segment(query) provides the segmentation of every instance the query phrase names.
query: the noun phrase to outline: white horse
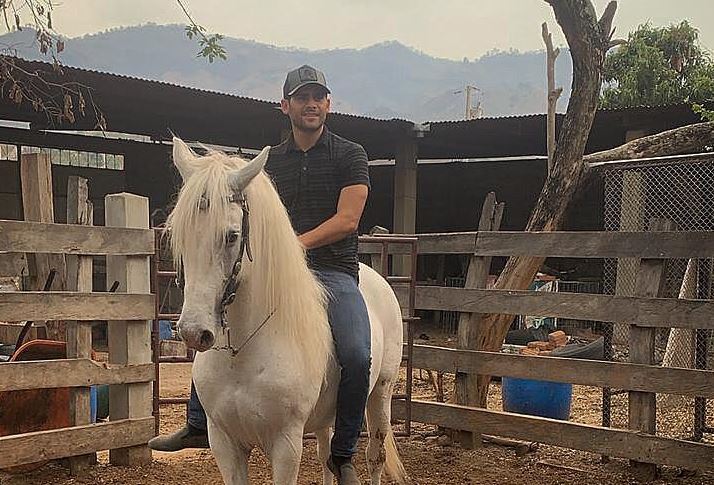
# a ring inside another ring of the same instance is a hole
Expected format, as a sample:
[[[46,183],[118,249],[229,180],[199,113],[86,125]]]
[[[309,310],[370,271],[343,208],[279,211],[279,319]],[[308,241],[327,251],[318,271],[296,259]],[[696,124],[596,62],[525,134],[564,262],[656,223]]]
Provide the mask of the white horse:
[[[333,483],[333,475],[326,466],[330,444],[330,428],[334,423],[339,373],[326,311],[326,293],[306,265],[304,250],[294,232],[285,209],[271,181],[262,170],[270,151],[266,148],[251,162],[216,151],[200,158],[179,139],[174,138],[173,159],[184,181],[176,204],[167,222],[174,258],[184,269],[184,302],[178,325],[181,337],[189,347],[199,351],[193,365],[193,378],[201,401],[207,413],[209,441],[225,484],[248,484],[248,458],[252,448],[260,447],[271,462],[274,484],[296,484],[305,433],[315,432],[325,485]],[[360,289],[367,305],[371,326],[372,359],[367,414],[368,439],[367,462],[372,484],[379,484],[383,467],[398,483],[405,483],[405,472],[397,452],[390,421],[392,392],[402,357],[402,322],[399,304],[389,284],[369,267],[360,264]]]

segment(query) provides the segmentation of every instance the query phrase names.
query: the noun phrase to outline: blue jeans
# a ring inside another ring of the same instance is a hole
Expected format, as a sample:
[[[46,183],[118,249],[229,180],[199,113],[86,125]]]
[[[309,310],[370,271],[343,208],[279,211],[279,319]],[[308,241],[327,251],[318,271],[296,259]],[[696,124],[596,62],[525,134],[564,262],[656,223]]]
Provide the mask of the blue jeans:
[[[328,316],[335,345],[338,362],[341,368],[341,377],[338,389],[335,430],[331,445],[331,453],[337,457],[350,458],[356,451],[357,443],[362,427],[369,388],[371,341],[370,325],[366,306],[354,277],[343,272],[331,270],[316,270],[315,274],[330,294],[328,309]],[[187,420],[190,425],[201,430],[207,429],[206,416],[192,382],[190,399],[188,406]]]

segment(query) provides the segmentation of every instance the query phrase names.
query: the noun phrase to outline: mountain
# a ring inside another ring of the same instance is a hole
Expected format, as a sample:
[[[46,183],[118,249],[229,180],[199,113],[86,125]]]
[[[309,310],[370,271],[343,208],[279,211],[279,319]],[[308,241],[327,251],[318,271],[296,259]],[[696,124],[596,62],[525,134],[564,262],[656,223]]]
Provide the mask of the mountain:
[[[261,99],[278,100],[286,71],[307,62],[324,70],[332,90],[334,111],[384,118],[403,118],[416,121],[458,120],[465,116],[465,84],[476,85],[483,93],[480,100],[486,116],[501,116],[546,112],[545,89],[545,52],[493,52],[477,59],[457,61],[432,57],[395,41],[385,42],[361,49],[310,50],[278,47],[242,39],[226,38],[223,43],[228,53],[228,60],[211,63],[195,56],[197,45],[186,37],[182,25],[148,25],[114,29],[101,33],[66,39],[61,61],[67,65],[163,81]],[[35,33],[29,29],[0,36],[0,45],[13,47],[21,57],[44,60],[33,44]],[[564,49],[556,62],[557,84],[565,88],[557,109],[564,112],[570,87],[571,59]]]

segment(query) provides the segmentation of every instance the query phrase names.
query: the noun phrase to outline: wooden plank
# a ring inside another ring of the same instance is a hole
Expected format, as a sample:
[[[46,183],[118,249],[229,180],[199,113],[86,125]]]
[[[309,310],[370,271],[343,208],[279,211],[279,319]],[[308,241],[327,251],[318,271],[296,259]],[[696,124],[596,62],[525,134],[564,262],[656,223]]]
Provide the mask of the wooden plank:
[[[152,359],[151,347],[150,316],[144,320],[132,321],[125,319],[109,324],[109,362],[113,364],[141,364],[150,363]],[[110,420],[148,417],[152,416],[152,383],[110,385]],[[115,281],[119,282],[118,292],[150,293],[149,258],[144,256],[107,256],[107,270],[106,275],[108,285]],[[105,200],[105,220],[107,226],[141,228],[148,229],[149,215],[149,206],[147,198],[126,193],[106,195]],[[136,465],[150,463],[151,453],[147,445],[110,450],[110,463],[117,465]]]
[[[592,294],[542,292],[523,290],[499,290],[469,289],[429,286],[416,286],[416,308],[422,310],[439,310],[543,316],[595,321],[637,323],[651,327],[714,328],[714,300],[688,300],[672,298],[653,298]],[[404,290],[398,287],[396,291],[399,298],[403,297]]]
[[[651,434],[656,434],[656,393],[636,391],[630,391],[628,400],[629,420],[629,428]],[[649,297],[656,297],[660,295],[665,283],[665,259],[642,259],[638,268],[635,295]],[[629,362],[650,365],[654,364],[656,329],[634,324],[629,327]],[[656,464],[642,460],[632,460],[631,465],[634,471],[642,478],[646,480],[653,480],[657,474]],[[674,229],[672,221],[656,220],[653,223],[653,230],[670,230]],[[646,319],[640,319],[640,323],[646,324]]]
[[[23,217],[25,221],[31,221],[43,223],[54,223],[52,171],[51,162],[47,154],[22,154],[20,158],[20,170],[22,190]],[[55,271],[49,290],[60,291],[66,290],[66,266],[63,254],[28,254],[29,279],[27,288],[33,290],[42,290],[51,272]],[[53,340],[65,341],[65,326],[63,321],[53,321],[51,319],[46,321],[47,337]],[[34,253],[38,251],[24,249],[20,246],[9,244],[2,240],[3,231],[0,231],[0,247],[8,251]],[[58,251],[50,250],[45,253],[58,253]],[[26,236],[30,239],[36,235]],[[45,318],[39,318],[35,320],[45,320]]]
[[[714,398],[714,371],[709,371],[678,368],[667,368],[649,365],[540,356],[530,356],[445,348],[415,344],[413,350],[414,367],[450,373],[481,374],[568,383],[590,386]]]
[[[543,443],[561,447],[587,451],[594,453],[646,461],[688,469],[707,470],[714,470],[714,446],[710,445],[653,436],[636,431],[606,428],[544,418],[527,416],[476,408],[469,408],[456,405],[415,400],[412,403],[412,417],[414,421],[456,429],[479,431],[487,434]],[[392,416],[398,419],[404,417],[405,405],[403,401],[395,400],[392,404]]]
[[[67,223],[93,226],[93,211],[92,204],[89,198],[89,191],[87,179],[71,175],[68,179],[67,194]],[[82,255],[66,255],[67,273],[67,289],[71,291],[84,292],[93,292],[93,263],[92,256]],[[89,359],[92,352],[92,335],[90,322],[74,321],[67,321],[67,357]],[[70,401],[70,413],[73,425],[77,426],[91,424],[90,387],[85,387],[72,389]],[[70,471],[72,475],[78,475],[89,465],[96,462],[96,453],[85,455],[70,457]]]
[[[433,233],[416,235],[419,239],[418,254],[475,254],[482,256],[531,256],[577,258],[661,258],[665,259],[686,258],[707,258],[714,257],[714,232],[591,232],[587,231],[569,232],[517,232],[496,231],[492,232]],[[359,243],[359,253],[372,254],[379,253],[380,249],[378,244]],[[396,247],[390,248],[389,254],[406,254],[407,249]]]
[[[473,254],[477,232],[456,232],[454,233],[427,233],[415,235],[405,235],[412,237],[416,236],[419,240],[417,250],[418,254]],[[359,243],[359,252],[363,254],[381,254],[381,244],[375,243]],[[408,246],[396,244],[389,247],[389,254],[409,254],[410,250]]]
[[[0,469],[19,465],[95,452],[120,447],[133,446],[145,443],[154,436],[154,419],[149,417],[140,419],[128,419],[97,424],[86,425],[60,429],[0,437]]]
[[[136,320],[153,318],[155,311],[155,303],[153,294],[82,293],[60,292],[0,292],[0,321],[11,321],[57,319],[68,319],[85,321],[127,319]]]
[[[28,276],[28,268],[26,255],[24,253],[6,252],[0,252],[0,277],[7,277]]]
[[[73,224],[55,224],[31,222],[0,220],[0,250],[5,251],[35,253],[54,253],[97,255],[151,255],[154,251],[154,232],[148,229],[126,228],[119,228],[96,226],[90,227]]]
[[[477,346],[481,315],[480,313],[461,312],[459,316],[457,341],[459,348],[475,350]],[[495,192],[489,192],[484,202],[478,224],[478,231],[497,231],[500,227],[504,207],[503,203],[497,203]],[[486,288],[492,258],[473,254],[470,258],[464,288]],[[477,406],[481,405],[476,398],[478,394],[478,377],[474,374],[465,374],[457,373],[455,383],[456,403],[464,405]],[[480,434],[466,433],[461,432],[459,436],[459,442],[468,449],[480,447],[482,443]]]
[[[476,254],[487,256],[531,256],[554,257],[590,258],[659,258],[664,259],[687,258],[708,258],[714,256],[714,232],[586,232],[505,232],[479,233],[476,243]]]
[[[66,387],[83,387],[104,384],[122,384],[154,381],[155,375],[153,364],[127,365],[116,365],[96,362],[89,359],[65,359],[57,360],[18,362],[2,364],[2,373],[3,377],[0,381],[0,392],[21,390]]]
[[[24,323],[18,323],[0,322],[0,342],[16,342],[24,327]],[[27,341],[37,339],[46,339],[46,330],[44,326],[34,323],[30,328],[30,329],[26,336]]]

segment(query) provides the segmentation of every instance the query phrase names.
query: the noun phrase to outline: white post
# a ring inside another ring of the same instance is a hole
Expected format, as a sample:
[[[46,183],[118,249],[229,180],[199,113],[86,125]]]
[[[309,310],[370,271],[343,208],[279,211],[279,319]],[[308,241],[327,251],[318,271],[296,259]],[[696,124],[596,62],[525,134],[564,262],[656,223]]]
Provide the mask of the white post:
[[[151,363],[151,344],[150,321],[109,321],[108,333],[109,341],[109,361],[113,364],[140,364]],[[107,288],[116,280],[120,283],[117,291],[131,293],[150,293],[150,265],[148,256],[107,256]],[[152,383],[143,383],[115,385],[110,387],[110,421],[131,418],[142,418],[152,416]],[[149,206],[147,198],[127,193],[106,195],[105,200],[105,224],[112,227],[149,228]],[[110,463],[117,465],[136,465],[151,462],[151,452],[146,445],[110,450]]]

